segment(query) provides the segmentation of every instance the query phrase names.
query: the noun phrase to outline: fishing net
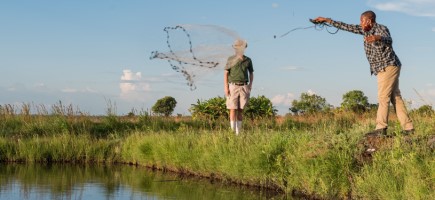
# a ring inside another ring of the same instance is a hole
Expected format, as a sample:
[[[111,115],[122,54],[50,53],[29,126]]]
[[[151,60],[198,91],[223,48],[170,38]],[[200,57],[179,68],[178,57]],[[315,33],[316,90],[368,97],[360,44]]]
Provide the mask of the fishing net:
[[[232,44],[235,40],[240,38],[236,32],[223,27],[212,25],[198,25],[186,24],[184,25],[178,25],[174,27],[165,27],[167,48],[166,52],[155,51],[151,52],[150,59],[158,59],[167,60],[172,69],[177,72],[182,74],[191,90],[195,90],[197,81],[213,73],[219,72],[223,70],[226,64],[228,57],[234,54],[234,50]]]

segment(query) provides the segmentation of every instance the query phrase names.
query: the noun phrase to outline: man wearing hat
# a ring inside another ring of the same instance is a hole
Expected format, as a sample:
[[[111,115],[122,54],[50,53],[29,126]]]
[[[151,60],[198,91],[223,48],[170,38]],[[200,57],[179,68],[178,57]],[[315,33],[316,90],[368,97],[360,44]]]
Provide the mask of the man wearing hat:
[[[254,70],[253,67],[252,60],[248,57],[244,55],[244,52],[247,47],[247,42],[238,38],[233,45],[234,51],[235,49],[235,54],[229,57],[225,68],[224,77],[224,88],[225,94],[227,98],[226,103],[227,109],[231,110],[230,111],[230,122],[231,128],[237,135],[242,131],[243,109],[247,104],[249,100],[251,90],[254,76],[253,75]]]

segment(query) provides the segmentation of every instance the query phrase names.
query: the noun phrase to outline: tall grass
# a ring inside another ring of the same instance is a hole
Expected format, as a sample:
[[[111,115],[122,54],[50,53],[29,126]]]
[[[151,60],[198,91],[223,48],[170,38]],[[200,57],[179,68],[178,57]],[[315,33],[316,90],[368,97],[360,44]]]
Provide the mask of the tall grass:
[[[121,162],[119,141],[115,140],[100,140],[92,139],[87,136],[83,135],[78,136],[66,134],[58,134],[60,135],[43,137],[35,136],[30,138],[18,139],[16,140],[8,138],[0,137],[0,160],[8,162],[69,162],[78,163],[101,162]]]
[[[30,106],[24,104],[21,109],[11,106],[0,106],[0,161],[38,162],[78,162],[82,163],[101,162],[118,162],[134,164],[216,179],[227,182],[271,188],[290,194],[297,192],[319,198],[336,199],[432,199],[435,195],[435,157],[433,145],[427,143],[435,134],[435,120],[430,116],[411,114],[417,131],[412,137],[397,136],[388,140],[388,144],[376,153],[371,162],[361,162],[358,158],[363,150],[359,144],[366,132],[374,128],[375,113],[360,115],[349,113],[338,113],[307,116],[288,116],[276,119],[265,119],[245,120],[244,132],[238,136],[229,131],[227,119],[208,121],[194,120],[188,117],[178,117],[168,118],[151,116],[145,112],[137,116],[120,117],[110,112],[107,116],[91,116],[75,111],[69,106],[57,105],[50,114],[46,111],[31,115]],[[394,116],[390,123],[390,134],[401,130]]]

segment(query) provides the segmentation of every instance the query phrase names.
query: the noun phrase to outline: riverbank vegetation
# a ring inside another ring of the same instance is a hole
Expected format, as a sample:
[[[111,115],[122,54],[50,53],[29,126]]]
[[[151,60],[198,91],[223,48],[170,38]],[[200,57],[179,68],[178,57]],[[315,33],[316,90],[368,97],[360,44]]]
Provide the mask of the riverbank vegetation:
[[[29,105],[24,103],[21,108],[5,105],[0,108],[0,162],[11,162],[112,163],[124,163],[204,177],[214,180],[276,190],[289,195],[300,194],[320,199],[432,199],[435,195],[435,158],[433,138],[435,131],[435,121],[431,113],[421,112],[410,112],[416,131],[411,137],[400,134],[400,126],[392,113],[387,137],[379,150],[368,159],[361,158],[365,150],[361,145],[364,135],[375,127],[375,112],[346,112],[337,110],[307,115],[291,115],[280,117],[252,118],[245,120],[243,133],[237,137],[229,130],[227,119],[219,117],[215,119],[183,116],[173,117],[152,116],[147,111],[125,116],[116,116],[109,107],[107,116],[91,116],[72,107],[59,104],[52,107],[50,112],[42,106],[36,106],[37,113],[31,114]]]

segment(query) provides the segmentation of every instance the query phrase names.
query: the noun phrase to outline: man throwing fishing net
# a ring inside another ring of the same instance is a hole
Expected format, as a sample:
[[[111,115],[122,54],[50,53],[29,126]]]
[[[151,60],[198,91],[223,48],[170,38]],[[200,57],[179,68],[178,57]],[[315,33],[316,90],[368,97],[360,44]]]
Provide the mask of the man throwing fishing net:
[[[225,94],[227,98],[226,103],[227,108],[230,110],[230,122],[231,128],[237,135],[242,131],[243,109],[248,103],[252,86],[254,76],[253,75],[253,67],[252,60],[248,57],[244,55],[244,51],[247,47],[247,42],[239,39],[234,42],[233,47],[235,51],[234,55],[229,57],[225,68],[224,77],[224,88]]]
[[[371,74],[377,75],[378,89],[378,99],[379,103],[377,112],[376,129],[369,133],[379,135],[386,135],[388,126],[388,120],[389,106],[390,100],[395,110],[399,121],[403,129],[402,134],[412,134],[414,130],[412,121],[409,117],[399,89],[399,79],[401,68],[401,63],[394,51],[392,45],[393,42],[387,27],[376,22],[376,14],[372,11],[367,11],[362,13],[360,19],[360,25],[352,25],[330,19],[331,18],[318,17],[312,21],[319,23],[327,23],[339,29],[343,30],[364,36],[364,47],[368,61],[369,61]]]

